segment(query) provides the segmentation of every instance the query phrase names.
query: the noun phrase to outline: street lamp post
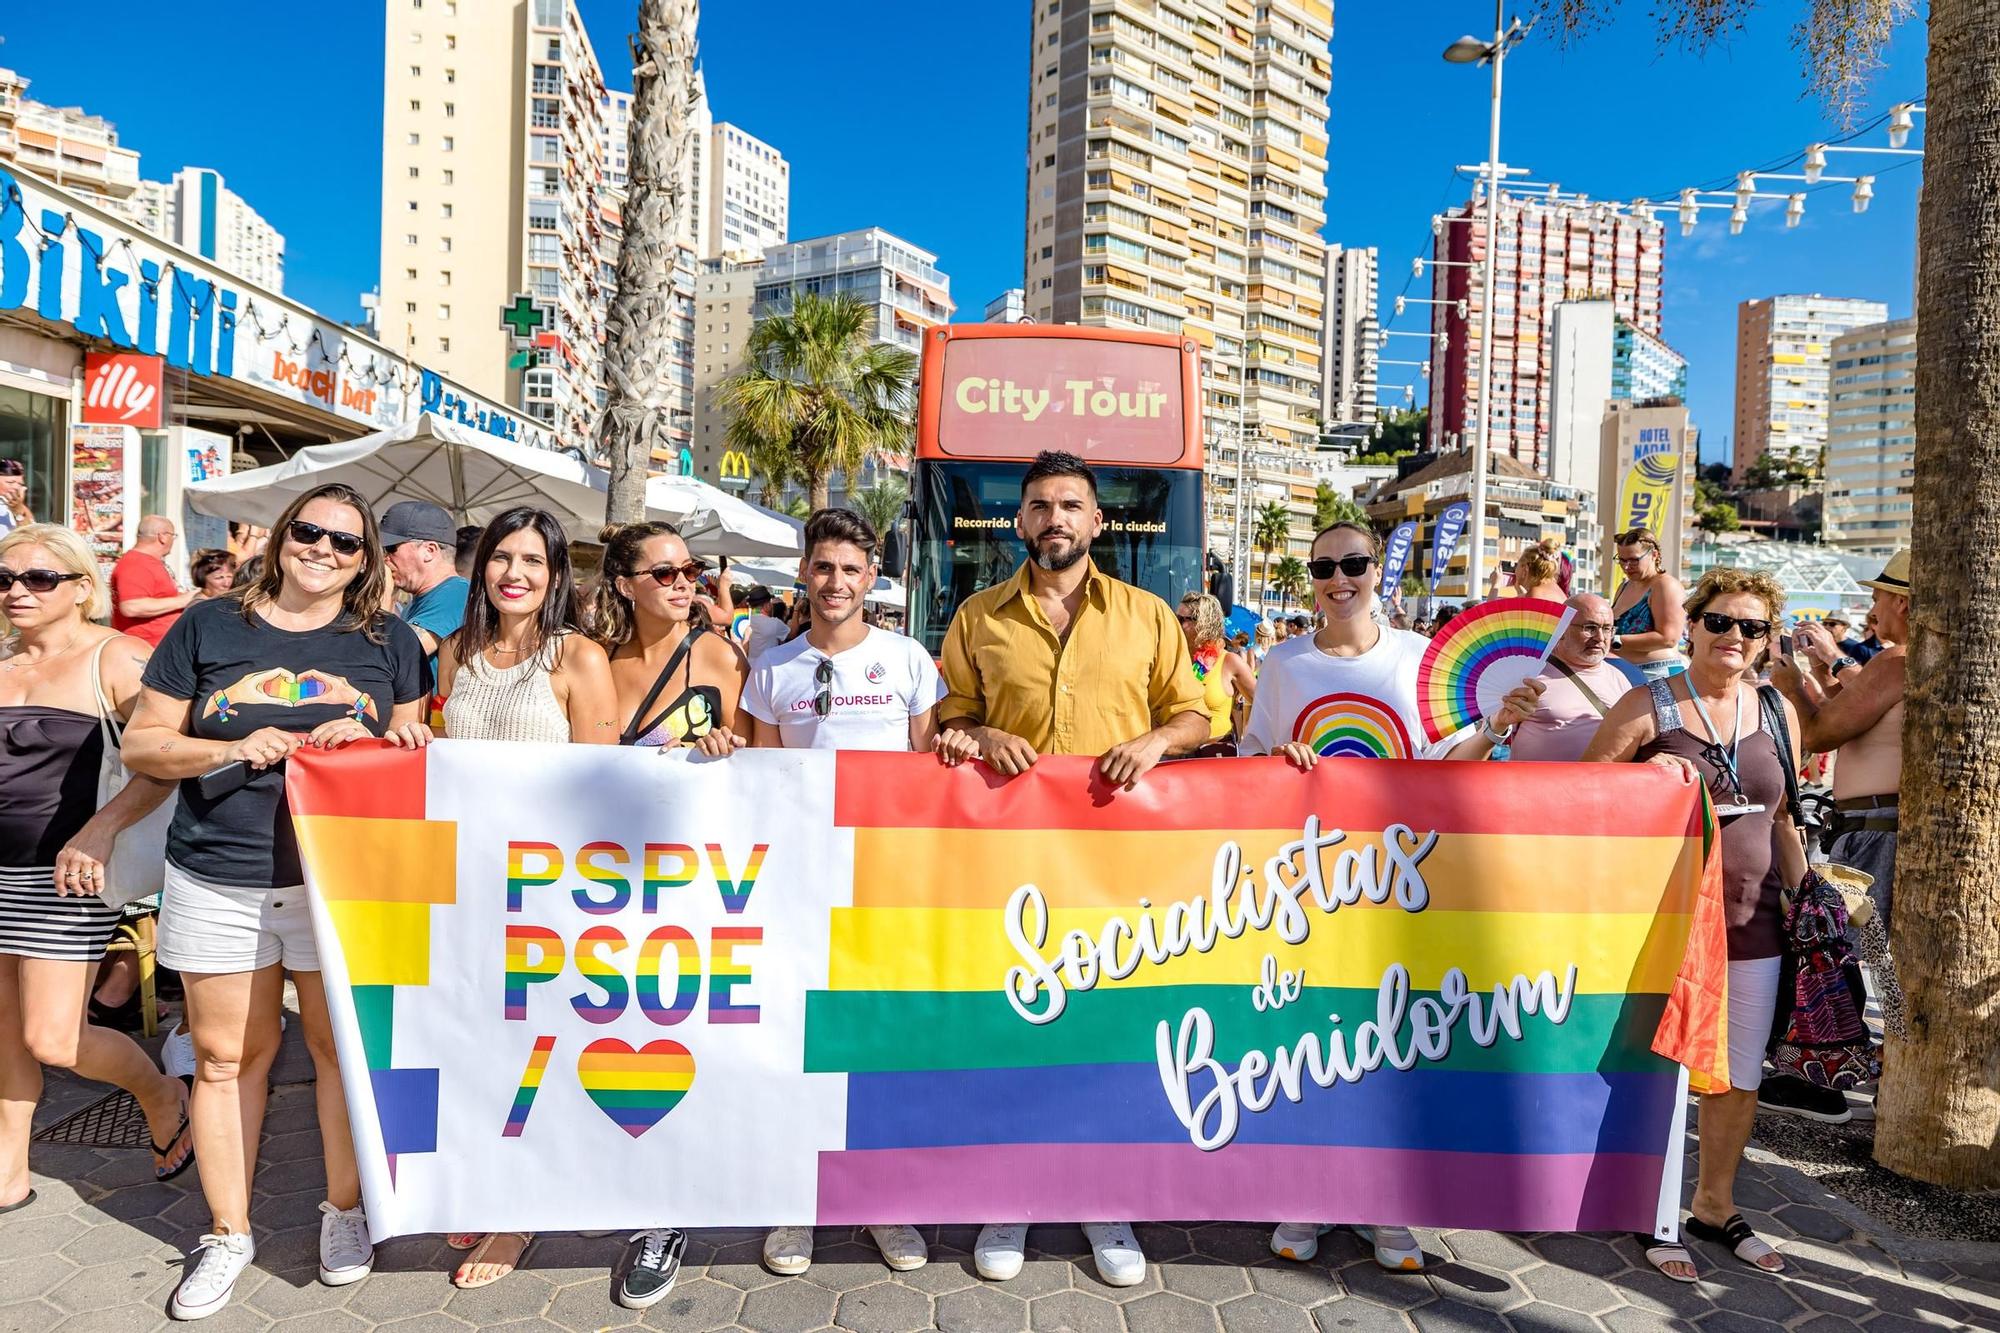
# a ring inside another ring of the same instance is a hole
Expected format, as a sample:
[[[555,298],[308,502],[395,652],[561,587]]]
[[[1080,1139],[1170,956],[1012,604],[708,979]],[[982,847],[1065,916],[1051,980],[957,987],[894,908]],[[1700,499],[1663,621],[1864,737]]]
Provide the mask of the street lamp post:
[[[1525,33],[1525,28],[1517,19],[1510,27],[1505,16],[1505,0],[1495,0],[1495,35],[1490,45],[1467,35],[1457,40],[1442,53],[1448,62],[1467,64],[1488,63],[1491,70],[1489,148],[1485,164],[1486,212],[1478,413],[1472,462],[1471,506],[1473,535],[1467,563],[1467,598],[1476,598],[1483,584],[1488,458],[1490,443],[1493,354],[1492,331],[1495,301],[1499,201],[1504,177],[1500,157],[1500,122],[1504,55]]]

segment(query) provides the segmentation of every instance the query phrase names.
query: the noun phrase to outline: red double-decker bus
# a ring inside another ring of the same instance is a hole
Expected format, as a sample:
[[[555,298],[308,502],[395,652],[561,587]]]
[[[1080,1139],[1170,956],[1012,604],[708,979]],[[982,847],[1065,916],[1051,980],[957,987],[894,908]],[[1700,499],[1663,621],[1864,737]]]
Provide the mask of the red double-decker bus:
[[[1204,520],[1198,344],[1182,336],[1146,331],[1019,324],[938,326],[925,334],[921,364],[916,455],[912,470],[913,535],[908,608],[909,632],[936,654],[958,606],[972,593],[1011,577],[1025,557],[1015,526],[1022,477],[1036,453],[1064,450],[1084,458],[1096,473],[1106,526],[1090,550],[1098,568],[1173,602],[1203,585]]]

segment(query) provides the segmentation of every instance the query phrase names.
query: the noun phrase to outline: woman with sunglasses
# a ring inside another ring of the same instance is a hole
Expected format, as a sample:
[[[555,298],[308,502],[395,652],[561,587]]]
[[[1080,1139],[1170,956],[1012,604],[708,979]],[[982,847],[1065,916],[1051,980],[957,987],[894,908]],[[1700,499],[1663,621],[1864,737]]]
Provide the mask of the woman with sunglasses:
[[[445,733],[453,739],[614,745],[618,736],[617,698],[604,648],[577,631],[574,617],[576,593],[566,534],[552,514],[524,505],[502,513],[481,531],[471,565],[473,573],[463,626],[439,644],[437,693],[444,697]],[[452,1249],[470,1252],[451,1277],[453,1285],[465,1290],[490,1285],[513,1271],[533,1237],[526,1232],[455,1233],[445,1238]]]
[[[100,809],[96,803],[105,739],[101,710],[112,710],[114,728],[132,714],[150,644],[91,623],[106,610],[106,587],[83,539],[65,527],[27,524],[0,535],[0,611],[10,632],[0,640],[0,1215],[34,1203],[29,1172],[30,1123],[43,1086],[41,1067],[70,1068],[86,1078],[116,1085],[133,1094],[148,1119],[156,1179],[168,1180],[185,1170],[195,1154],[185,1090],[124,1033],[91,1024],[86,1010],[92,979],[123,914],[100,901],[114,839],[171,795],[170,784],[136,778]]]
[[[422,646],[410,627],[383,609],[389,576],[374,517],[362,496],[345,485],[324,485],[297,498],[277,522],[261,575],[234,597],[196,602],[174,623],[145,670],[138,708],[124,739],[124,758],[136,771],[181,782],[180,799],[169,833],[157,957],[184,976],[187,1020],[197,1059],[192,1122],[213,1226],[185,1267],[168,1309],[175,1319],[199,1319],[222,1309],[255,1253],[248,1210],[271,1064],[279,1048],[285,973],[295,985],[305,1041],[317,1074],[315,1097],[326,1170],[327,1198],[322,1204],[318,1276],[327,1285],[351,1284],[369,1273],[373,1261],[324,988],[293,827],[285,801],[283,760],[303,746],[333,749],[371,736],[418,748],[431,738],[421,719],[429,685]]]
[[[1224,618],[1220,601],[1210,594],[1192,592],[1183,596],[1176,615],[1190,648],[1192,670],[1202,685],[1210,719],[1210,743],[1228,739],[1255,698],[1256,676],[1247,657],[1228,650],[1224,640]]]
[[[1733,1203],[1733,1181],[1754,1122],[1763,1058],[1777,1002],[1783,944],[1781,890],[1807,877],[1805,853],[1788,811],[1785,766],[1797,764],[1788,737],[1798,734],[1798,721],[1783,703],[1782,732],[1743,672],[1768,643],[1785,594],[1766,573],[1717,568],[1704,575],[1684,607],[1691,626],[1691,656],[1686,672],[1625,694],[1613,707],[1583,757],[1586,762],[1646,762],[1670,767],[1707,786],[1719,817],[1728,943],[1728,1046],[1730,1091],[1703,1097],[1699,1118],[1700,1162],[1686,1229],[1697,1238],[1726,1246],[1742,1261],[1770,1273],[1785,1271],[1783,1259],[1749,1227]],[[1683,1245],[1641,1236],[1647,1259],[1676,1282],[1695,1282],[1695,1266]]]
[[[1470,732],[1455,735],[1434,746],[1423,746],[1416,686],[1418,669],[1430,641],[1412,631],[1383,625],[1375,616],[1381,549],[1378,535],[1362,524],[1341,521],[1322,530],[1314,540],[1307,566],[1324,626],[1296,633],[1270,651],[1259,673],[1255,698],[1240,747],[1243,755],[1280,754],[1304,773],[1322,757],[1393,758],[1447,758],[1470,739]],[[1407,1228],[1399,1226],[1358,1226],[1380,1267],[1396,1271],[1420,1271],[1426,1261],[1420,1244]],[[1324,1225],[1303,1221],[1278,1225],[1269,1242],[1273,1253],[1302,1263],[1314,1257]]]
[[[1682,605],[1686,595],[1683,584],[1662,569],[1660,545],[1656,533],[1641,526],[1615,536],[1616,561],[1625,581],[1614,596],[1614,654],[1650,681],[1683,671],[1686,661],[1679,650],[1689,624]]]
[[[693,745],[716,728],[731,724],[745,732],[737,711],[748,667],[741,651],[725,636],[689,624],[703,566],[692,558],[677,530],[667,523],[645,522],[606,529],[602,572],[594,587],[587,620],[592,636],[608,650],[622,726],[618,744],[663,747]]]

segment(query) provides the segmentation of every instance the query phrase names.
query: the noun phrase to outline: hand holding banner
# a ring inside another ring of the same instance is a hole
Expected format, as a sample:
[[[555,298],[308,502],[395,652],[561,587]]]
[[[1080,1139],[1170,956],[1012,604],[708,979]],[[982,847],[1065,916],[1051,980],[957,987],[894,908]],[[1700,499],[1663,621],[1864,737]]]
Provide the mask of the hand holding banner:
[[[627,748],[443,741],[416,753],[385,748],[295,755],[288,772],[372,1229],[378,1237],[421,1231],[1184,1217],[1350,1221],[1505,1229],[1650,1229],[1679,1202],[1679,1059],[1719,1077],[1723,924],[1699,789],[1651,767],[1326,761],[1304,776],[1276,760],[1191,761],[1161,767],[1131,793],[1104,788],[1087,759],[1048,757],[1010,781],[976,765],[944,771],[928,756],[754,750],[702,763]]]

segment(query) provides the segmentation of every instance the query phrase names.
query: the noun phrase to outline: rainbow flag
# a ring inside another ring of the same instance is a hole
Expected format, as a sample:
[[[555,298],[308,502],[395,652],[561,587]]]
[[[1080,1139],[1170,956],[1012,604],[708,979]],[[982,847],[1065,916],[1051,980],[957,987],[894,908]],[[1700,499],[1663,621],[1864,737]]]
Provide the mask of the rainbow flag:
[[[847,1146],[820,1156],[819,1221],[1141,1218],[1318,1219],[1506,1229],[1653,1230],[1667,1181],[1678,1204],[1678,1061],[1701,1087],[1726,1088],[1719,864],[1696,791],[1634,767],[1325,761],[1304,777],[1272,761],[1169,764],[1131,794],[1077,800],[1083,761],[1045,760],[1010,783],[969,767],[911,784],[907,758],[841,753],[835,822],[854,830],[854,904],[833,912],[829,986],[807,997],[806,1070],[847,1074]],[[1338,824],[1348,847],[1375,846],[1394,825],[1439,835],[1422,866],[1429,904],[1415,913],[1363,898],[1313,922],[1296,946],[1257,930],[1070,995],[1053,1022],[1026,1022],[1001,983],[1022,960],[997,925],[1024,884],[1039,887],[1047,955],[1071,932],[1098,941],[1112,918],[1156,920],[1191,881],[1205,888],[1218,844],[1234,839],[1253,871],[1316,816]],[[1521,1016],[1522,1039],[1455,1040],[1446,1056],[1276,1098],[1261,1112],[1242,1107],[1227,1145],[1204,1150],[1163,1091],[1163,1068],[1191,1010],[1209,1016],[1215,1061],[1232,1074],[1318,1033],[1376,1016],[1385,970],[1407,965],[1412,999],[1437,998],[1446,968],[1459,967],[1474,993],[1574,961],[1579,969],[1563,1020]],[[1281,1008],[1251,1003],[1269,957],[1303,984]]]

